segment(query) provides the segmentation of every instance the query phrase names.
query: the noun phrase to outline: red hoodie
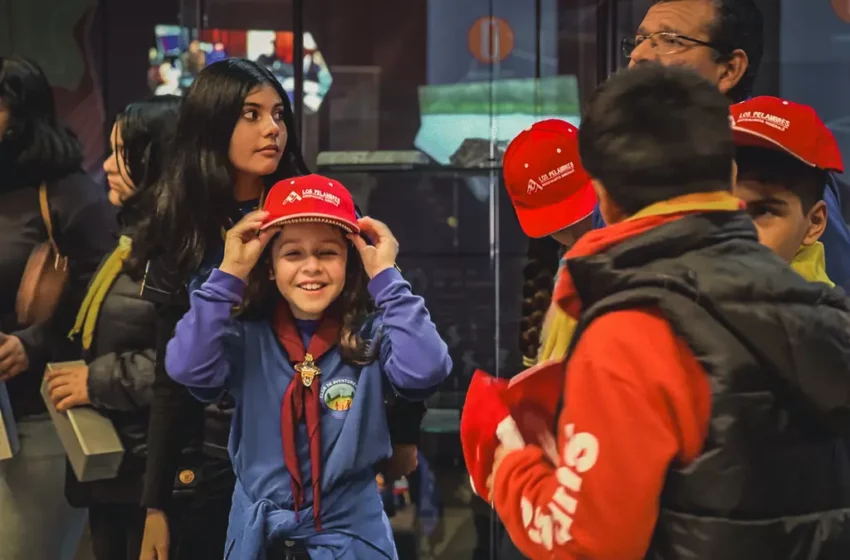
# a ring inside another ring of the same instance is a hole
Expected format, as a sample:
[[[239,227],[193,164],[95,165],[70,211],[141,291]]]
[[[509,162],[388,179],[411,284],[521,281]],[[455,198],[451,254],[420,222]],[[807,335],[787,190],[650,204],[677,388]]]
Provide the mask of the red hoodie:
[[[558,465],[552,463],[538,446],[530,445],[506,455],[495,473],[493,496],[495,508],[517,548],[531,559],[558,559],[627,560],[644,558],[658,517],[660,496],[670,464],[687,465],[699,456],[707,434],[711,403],[709,380],[683,340],[675,335],[667,321],[654,309],[615,311],[599,317],[585,330],[567,365],[563,408],[557,426]],[[651,206],[627,221],[586,234],[569,253],[566,258],[590,255],[692,212],[740,209],[740,201],[724,193],[691,195]],[[566,268],[562,268],[553,300],[570,315],[577,318],[582,306]]]

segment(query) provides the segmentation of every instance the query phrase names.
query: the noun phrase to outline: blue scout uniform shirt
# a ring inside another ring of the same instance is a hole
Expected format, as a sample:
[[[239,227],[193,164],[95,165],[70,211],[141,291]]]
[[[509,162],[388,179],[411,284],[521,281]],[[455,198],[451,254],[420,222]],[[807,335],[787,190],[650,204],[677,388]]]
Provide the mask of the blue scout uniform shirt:
[[[298,425],[296,437],[305,493],[305,506],[295,515],[289,477],[283,458],[280,414],[282,398],[295,372],[268,322],[233,321],[231,307],[241,304],[244,285],[240,280],[215,268],[202,288],[191,295],[191,309],[178,324],[166,354],[166,369],[171,377],[199,393],[227,388],[236,402],[228,448],[237,477],[227,541],[228,559],[264,558],[264,549],[270,541],[283,538],[304,539],[312,559],[360,559],[396,558],[392,536],[375,480],[374,464],[390,455],[391,447],[383,402],[388,386],[408,397],[428,395],[445,379],[452,367],[445,343],[440,339],[421,298],[414,296],[398,271],[390,268],[377,275],[368,286],[380,312],[362,334],[366,340],[379,340],[378,358],[366,367],[344,364],[337,349],[330,350],[316,362],[322,372],[318,380],[322,415],[322,533],[316,533],[313,519],[309,445],[304,424]]]

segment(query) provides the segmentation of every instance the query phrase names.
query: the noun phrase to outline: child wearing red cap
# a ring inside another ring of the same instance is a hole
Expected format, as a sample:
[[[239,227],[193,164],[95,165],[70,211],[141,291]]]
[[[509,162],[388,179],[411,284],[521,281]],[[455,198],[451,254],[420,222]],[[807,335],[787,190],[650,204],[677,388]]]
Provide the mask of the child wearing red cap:
[[[270,190],[262,211],[250,213],[227,232],[223,262],[191,297],[191,309],[178,324],[166,353],[166,369],[171,377],[205,400],[227,389],[236,401],[229,450],[237,477],[227,541],[227,557],[240,559],[304,557],[350,559],[397,558],[391,532],[376,485],[374,464],[390,455],[390,440],[383,401],[394,394],[424,400],[452,370],[449,355],[420,297],[414,295],[394,265],[399,246],[387,226],[371,218],[357,219],[350,193],[338,182],[315,174],[281,181]],[[235,307],[243,308],[242,321],[232,316]],[[367,244],[361,233],[373,238],[374,245]]]
[[[558,254],[570,246],[583,234],[591,229],[591,215],[597,200],[589,177],[581,164],[578,152],[577,128],[568,122],[556,119],[549,119],[534,124],[513,139],[506,150],[503,162],[505,185],[523,231],[530,237],[528,253],[529,261],[524,269],[523,318],[521,322],[520,344],[525,366],[532,366],[535,362],[564,357],[575,325],[574,320],[550,304],[554,278],[558,268]]]
[[[831,172],[843,173],[843,163],[838,145],[833,135],[811,107],[769,96],[760,96],[731,106],[738,172],[734,194],[744,200],[758,230],[760,241],[772,249],[808,280],[833,284],[827,276],[823,244],[819,241],[827,226],[827,211],[824,195]]]

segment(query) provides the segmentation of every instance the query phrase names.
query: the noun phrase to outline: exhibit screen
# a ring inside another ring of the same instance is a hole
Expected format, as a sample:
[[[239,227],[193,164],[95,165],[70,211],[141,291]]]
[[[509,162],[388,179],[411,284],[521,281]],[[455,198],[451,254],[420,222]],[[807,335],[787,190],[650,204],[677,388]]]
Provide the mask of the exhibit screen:
[[[272,72],[292,99],[294,84],[293,48],[294,36],[292,31],[215,29],[201,29],[193,36],[188,28],[171,25],[157,25],[155,29],[156,45],[149,52],[148,86],[155,95],[183,95],[199,73],[205,66],[227,58],[248,58],[261,64]],[[318,110],[332,82],[330,72],[311,33],[307,32],[303,36],[304,52],[303,64],[304,72],[304,106],[306,111],[313,112]]]
[[[506,79],[490,82],[469,82],[453,84],[424,86],[419,88],[419,98],[421,125],[415,140],[415,147],[443,165],[451,164],[463,167],[474,166],[487,157],[491,141],[495,141],[496,151],[503,152],[508,142],[524,129],[541,120],[555,118],[569,121],[578,127],[580,119],[579,94],[576,76],[564,75],[540,78]],[[501,160],[498,152],[495,158]]]

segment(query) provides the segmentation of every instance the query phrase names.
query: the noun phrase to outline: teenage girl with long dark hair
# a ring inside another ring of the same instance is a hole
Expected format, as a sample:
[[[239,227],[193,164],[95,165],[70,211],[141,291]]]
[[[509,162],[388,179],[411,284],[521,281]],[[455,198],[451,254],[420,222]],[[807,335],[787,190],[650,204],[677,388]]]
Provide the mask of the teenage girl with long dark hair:
[[[90,405],[112,420],[126,451],[116,478],[81,483],[69,468],[66,473],[65,493],[71,506],[88,508],[93,553],[98,560],[138,560],[146,513],[139,505],[145,465],[146,444],[155,360],[156,318],[154,306],[139,295],[147,257],[134,249],[133,238],[145,227],[155,207],[151,187],[160,177],[174,134],[180,99],[171,95],[131,104],[117,117],[111,133],[111,154],[104,163],[111,203],[121,209],[119,215],[122,234],[112,253],[104,259],[77,314],[70,336],[79,344],[84,364],[55,369],[48,376],[49,393],[57,410],[64,411],[72,407]]]
[[[226,450],[232,407],[227,396],[205,407],[166,375],[163,358],[166,344],[178,320],[188,309],[189,293],[201,285],[223,256],[224,232],[259,205],[266,189],[278,180],[307,173],[295,132],[296,128],[287,95],[271,73],[249,60],[230,59],[210,65],[200,72],[183,100],[171,157],[164,176],[156,187],[158,202],[156,212],[141,241],[154,256],[148,264],[144,295],[158,306],[156,369],[148,445],[149,453],[142,503],[148,510],[141,559],[222,557],[234,478]],[[203,443],[204,459],[192,468],[179,470],[183,448],[195,441]]]

